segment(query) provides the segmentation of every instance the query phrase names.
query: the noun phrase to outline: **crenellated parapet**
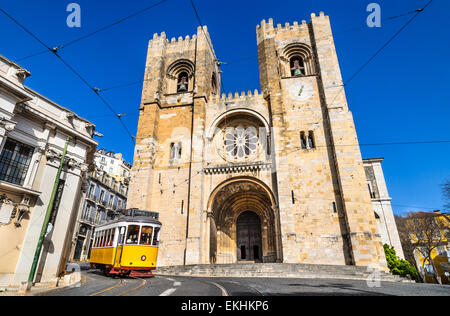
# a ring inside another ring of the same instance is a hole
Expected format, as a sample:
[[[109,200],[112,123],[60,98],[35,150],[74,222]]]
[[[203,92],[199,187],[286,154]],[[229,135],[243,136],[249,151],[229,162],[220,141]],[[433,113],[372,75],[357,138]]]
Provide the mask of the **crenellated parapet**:
[[[149,43],[149,47],[154,47],[156,48],[163,44],[167,49],[172,50],[189,48],[193,48],[198,39],[201,41],[205,41],[206,45],[208,45],[205,40],[205,34],[207,38],[206,40],[210,42],[210,36],[208,31],[207,26],[200,27],[200,25],[197,29],[197,34],[183,36],[168,38],[165,32],[160,33],[162,34],[155,33]]]
[[[253,93],[250,89],[248,92],[243,91],[240,93],[236,92],[233,94],[234,93],[223,94],[220,96],[215,96],[211,99],[211,103],[229,103],[247,101],[260,100],[264,100],[263,94],[258,91],[256,88]]]
[[[279,23],[275,26],[272,18],[269,19],[261,21],[260,25],[257,25],[257,37],[258,43],[267,38],[277,36],[281,36],[281,38],[283,34],[291,34],[294,32],[299,34],[303,34],[307,35],[309,31],[309,25],[306,20],[302,20],[301,23],[294,21],[292,25],[288,22],[283,25]],[[325,15],[323,11],[317,17],[315,13],[311,13],[311,23],[316,19],[328,19],[328,16]]]

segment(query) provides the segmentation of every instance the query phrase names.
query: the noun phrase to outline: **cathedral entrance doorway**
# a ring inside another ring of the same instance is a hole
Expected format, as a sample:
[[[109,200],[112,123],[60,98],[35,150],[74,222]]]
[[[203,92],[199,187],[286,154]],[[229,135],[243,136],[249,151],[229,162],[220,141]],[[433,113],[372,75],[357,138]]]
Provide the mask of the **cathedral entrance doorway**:
[[[259,217],[253,212],[248,211],[243,213],[238,217],[236,225],[237,231],[237,255],[238,261],[250,261],[261,262],[261,252],[262,248],[261,244],[261,225]]]
[[[244,262],[277,262],[282,256],[280,252],[281,240],[278,228],[278,217],[273,196],[269,188],[257,179],[243,177],[230,179],[216,188],[211,195],[208,214],[209,230],[209,241],[210,263],[225,264]]]

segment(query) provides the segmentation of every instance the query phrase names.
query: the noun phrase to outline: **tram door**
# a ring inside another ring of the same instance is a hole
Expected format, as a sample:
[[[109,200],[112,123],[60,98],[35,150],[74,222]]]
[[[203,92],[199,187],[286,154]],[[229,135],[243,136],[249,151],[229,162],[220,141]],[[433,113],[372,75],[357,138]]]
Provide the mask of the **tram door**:
[[[243,212],[239,217],[236,224],[237,230],[237,255],[238,261],[250,261],[261,262],[262,253],[261,230],[261,225],[259,217],[255,213],[251,212]]]
[[[125,239],[126,227],[119,227],[118,229],[119,233],[119,237],[118,238],[116,251],[115,260],[114,266],[119,266],[121,262],[123,247],[124,241]]]

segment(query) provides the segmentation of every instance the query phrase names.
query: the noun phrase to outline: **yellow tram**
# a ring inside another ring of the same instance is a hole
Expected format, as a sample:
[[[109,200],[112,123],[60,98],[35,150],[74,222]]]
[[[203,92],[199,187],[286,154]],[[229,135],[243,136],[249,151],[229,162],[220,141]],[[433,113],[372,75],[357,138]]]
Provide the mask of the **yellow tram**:
[[[152,271],[156,268],[158,252],[161,224],[158,220],[158,213],[135,209],[131,209],[126,211],[124,215],[114,220],[102,225],[96,227],[90,261],[92,267],[100,269],[106,274],[136,277],[153,277]]]

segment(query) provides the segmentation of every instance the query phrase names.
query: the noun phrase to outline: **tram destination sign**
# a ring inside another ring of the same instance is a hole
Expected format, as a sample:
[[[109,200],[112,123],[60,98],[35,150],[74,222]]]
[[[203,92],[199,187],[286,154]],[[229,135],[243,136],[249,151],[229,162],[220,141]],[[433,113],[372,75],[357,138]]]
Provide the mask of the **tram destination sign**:
[[[159,220],[159,213],[146,210],[134,209],[131,209],[127,210],[125,215],[127,216],[136,217],[147,217],[152,218],[156,220]]]

